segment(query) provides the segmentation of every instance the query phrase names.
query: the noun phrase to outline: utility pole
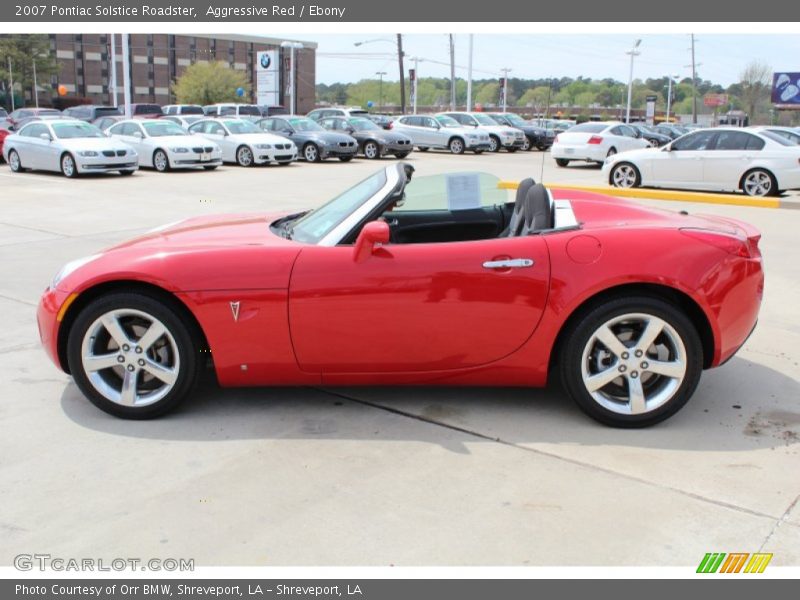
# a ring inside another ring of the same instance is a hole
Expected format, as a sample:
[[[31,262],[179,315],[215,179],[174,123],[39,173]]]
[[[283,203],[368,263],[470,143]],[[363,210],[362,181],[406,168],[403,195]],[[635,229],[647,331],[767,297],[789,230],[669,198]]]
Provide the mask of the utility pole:
[[[111,33],[109,36],[111,41],[110,46],[111,65],[110,70],[110,77],[109,90],[111,97],[111,102],[112,106],[117,107],[118,105],[117,80],[117,75],[115,34]]]
[[[473,34],[469,34],[468,59],[468,72],[467,89],[466,110],[471,112],[472,108],[472,74],[473,52]]]
[[[126,119],[131,119],[131,84],[130,61],[129,38],[129,34],[123,33],[121,35],[122,51],[123,73],[123,86],[124,112]]]
[[[694,34],[691,34],[691,45],[692,67],[692,79],[693,101],[693,124],[697,124],[697,79],[696,70],[695,39]]]
[[[382,90],[383,84],[383,77],[388,73],[381,71],[376,73],[379,77],[379,110],[382,111],[383,103],[383,94]]]
[[[672,97],[672,90],[673,80],[679,76],[677,75],[668,75],[668,94],[667,101],[666,118],[666,122],[669,123],[670,117],[670,113]]]
[[[450,110],[455,111],[456,109],[456,89],[455,68],[454,41],[453,34],[449,34],[450,60],[450,90],[451,94],[450,103]]]
[[[641,42],[641,38],[635,41],[633,48],[629,51],[625,53],[631,56],[630,64],[629,79],[627,98],[626,123],[630,123],[631,102],[632,96],[633,68],[635,55],[637,57],[640,53],[637,49]]]
[[[9,89],[11,101],[11,109],[12,113],[15,109],[14,96],[14,88],[12,68],[12,62],[10,56],[8,58],[9,86]]]
[[[38,94],[38,86],[36,70],[36,62],[34,58],[32,62],[33,72],[33,87],[34,91],[35,107],[39,109]]]
[[[504,68],[500,70],[503,74],[502,99],[502,112],[505,113],[507,112],[507,100],[508,78],[508,73],[513,70],[509,68]]]
[[[400,92],[401,106],[401,114],[405,114],[406,110],[405,78],[404,73],[404,67],[403,63],[404,59],[404,54],[402,44],[402,34],[397,33],[397,47],[399,71]]]

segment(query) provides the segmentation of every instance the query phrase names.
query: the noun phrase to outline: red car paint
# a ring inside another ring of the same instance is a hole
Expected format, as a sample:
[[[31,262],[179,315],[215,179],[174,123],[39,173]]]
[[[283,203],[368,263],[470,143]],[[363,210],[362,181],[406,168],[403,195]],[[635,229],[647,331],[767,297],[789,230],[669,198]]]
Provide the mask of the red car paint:
[[[763,291],[763,273],[757,231],[738,221],[674,213],[589,193],[553,189],[554,199],[569,199],[581,227],[539,235],[464,242],[384,245],[365,260],[355,261],[353,246],[325,247],[294,242],[273,234],[268,225],[281,215],[233,215],[196,218],[110,248],[45,292],[37,309],[41,339],[51,359],[63,369],[66,328],[82,298],[94,286],[115,281],[144,282],[174,294],[196,318],[208,340],[219,382],[225,386],[320,384],[385,384],[544,385],[559,332],[573,313],[592,296],[625,284],[651,284],[673,289],[695,305],[708,324],[713,345],[709,366],[718,366],[737,351],[755,325]],[[745,257],[681,232],[681,228],[696,228],[736,237],[748,249]],[[501,271],[481,269],[482,262],[515,256],[532,257],[533,269]],[[56,317],[64,302],[77,293],[78,301],[68,308],[62,323]],[[240,302],[239,320],[232,320],[230,302]]]

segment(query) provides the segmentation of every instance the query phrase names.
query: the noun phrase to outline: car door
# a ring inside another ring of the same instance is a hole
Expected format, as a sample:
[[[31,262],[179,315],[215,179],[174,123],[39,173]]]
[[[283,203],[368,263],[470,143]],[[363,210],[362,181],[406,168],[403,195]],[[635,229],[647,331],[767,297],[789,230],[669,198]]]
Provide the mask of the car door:
[[[143,157],[145,162],[148,166],[152,166],[152,152],[149,144],[147,140],[148,138],[146,133],[141,125],[137,123],[126,123],[125,135],[126,142],[134,148],[138,154],[141,161]]]
[[[674,141],[656,154],[654,153],[651,158],[652,185],[670,186],[699,189],[704,187],[703,160],[708,148],[712,147],[716,133],[710,130],[701,130],[684,136]]]
[[[764,141],[756,136],[743,131],[736,131],[724,130],[717,132],[714,146],[704,153],[704,179],[706,186],[713,189],[728,190],[735,190],[739,188],[739,181],[743,174],[748,170],[749,166],[758,156],[765,145]]]
[[[42,123],[32,123],[23,129],[26,135],[24,135],[25,153],[20,152],[20,158],[23,165],[30,168],[37,169],[46,169],[51,170],[58,169],[58,158],[54,161],[50,161],[51,148],[55,145],[51,133],[48,127]],[[50,163],[55,161],[55,165]],[[47,139],[42,138],[46,135]]]
[[[639,133],[633,128],[627,125],[620,125],[619,128],[621,136],[619,151],[638,149],[645,147],[649,145],[646,141],[642,141],[643,139]]]
[[[204,123],[203,135],[215,143],[221,148],[223,155],[223,160],[229,162],[236,162],[236,143],[228,133],[223,125],[216,121],[208,121]]]
[[[293,346],[301,369],[311,372],[334,373],[384,373],[444,371],[474,367],[503,358],[521,347],[537,327],[544,309],[549,283],[549,258],[542,235],[459,242],[384,245],[364,261],[355,261],[353,246],[328,247],[312,245],[303,248],[292,270],[289,294],[289,319]],[[522,268],[491,268],[491,262],[512,259],[530,259],[532,265]]]
[[[437,147],[442,147],[447,144],[446,133],[444,133],[440,125],[433,117],[425,116],[419,117],[422,123],[423,137],[426,145]]]

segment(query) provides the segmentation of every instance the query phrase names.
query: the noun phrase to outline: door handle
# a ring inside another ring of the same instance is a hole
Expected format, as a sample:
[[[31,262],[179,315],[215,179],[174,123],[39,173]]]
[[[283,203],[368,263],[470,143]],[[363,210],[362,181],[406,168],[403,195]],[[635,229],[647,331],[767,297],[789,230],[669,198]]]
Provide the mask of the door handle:
[[[515,259],[511,259],[487,261],[483,263],[482,267],[489,269],[525,268],[532,267],[534,263],[533,259],[523,258],[517,258]]]

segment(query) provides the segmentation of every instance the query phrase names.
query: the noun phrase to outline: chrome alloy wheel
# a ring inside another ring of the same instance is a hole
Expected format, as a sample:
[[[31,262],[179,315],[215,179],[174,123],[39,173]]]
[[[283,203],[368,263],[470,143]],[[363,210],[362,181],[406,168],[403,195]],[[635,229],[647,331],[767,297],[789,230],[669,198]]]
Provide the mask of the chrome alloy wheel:
[[[622,164],[615,168],[612,174],[612,182],[615,187],[624,188],[631,188],[636,187],[637,173],[634,167],[628,164]]]
[[[745,177],[743,186],[746,194],[750,196],[766,196],[770,194],[773,186],[772,179],[769,174],[761,170],[756,170],[751,172]]]
[[[237,151],[237,161],[240,166],[247,167],[251,166],[254,162],[254,158],[252,150],[247,146],[241,146]]]
[[[165,152],[161,150],[157,150],[154,155],[153,159],[153,163],[156,170],[160,172],[166,171],[169,167],[169,161]]]
[[[581,361],[581,372],[584,386],[595,402],[607,410],[624,415],[639,415],[656,410],[670,400],[681,386],[687,372],[687,356],[684,344],[679,334],[669,323],[652,315],[641,313],[630,313],[612,318],[599,327],[590,337],[584,348]]]
[[[366,158],[371,159],[375,159],[379,158],[379,149],[378,145],[374,142],[367,142],[364,147],[364,153]]]
[[[18,154],[15,150],[11,150],[9,154],[9,166],[13,172],[19,172],[21,169],[21,164],[20,159]]]
[[[158,402],[170,392],[176,383],[181,367],[177,344],[172,334],[162,322],[146,312],[132,309],[114,309],[97,318],[88,328],[82,340],[81,361],[85,375],[97,392],[114,403],[129,407],[142,407]]]
[[[76,167],[75,162],[73,158],[70,154],[65,154],[61,160],[62,173],[69,178],[74,176],[76,171]]]

